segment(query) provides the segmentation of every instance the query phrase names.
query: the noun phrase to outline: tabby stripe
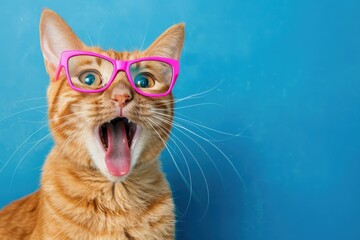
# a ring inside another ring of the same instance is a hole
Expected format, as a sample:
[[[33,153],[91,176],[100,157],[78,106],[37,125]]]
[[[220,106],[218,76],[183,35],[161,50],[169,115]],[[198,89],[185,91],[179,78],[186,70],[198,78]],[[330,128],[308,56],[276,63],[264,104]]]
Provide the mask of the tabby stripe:
[[[74,218],[68,215],[59,209],[54,205],[52,204],[50,199],[48,197],[44,198],[48,201],[46,201],[49,210],[52,210],[53,214],[52,215],[55,222],[59,223],[59,225],[64,225],[64,221],[68,223],[70,227],[74,225],[79,228],[85,233],[82,234],[87,235],[85,234],[90,234],[94,236],[104,237],[118,234],[122,231],[124,231],[122,229],[118,229],[110,230],[109,227],[106,227],[106,232],[105,229],[95,229],[95,227],[91,227],[83,225],[84,224],[77,222],[79,221],[74,220]],[[60,217],[62,221],[58,221]],[[104,225],[109,226],[108,223]],[[114,226],[110,224],[111,225],[113,229]],[[99,226],[98,224],[95,226]]]
[[[163,205],[167,205],[167,202],[169,202],[171,198],[171,194],[169,193],[167,193],[162,195],[153,202],[147,207],[145,215],[144,214],[143,219],[146,219],[150,217],[148,216],[154,215],[159,209],[160,208],[165,206]]]

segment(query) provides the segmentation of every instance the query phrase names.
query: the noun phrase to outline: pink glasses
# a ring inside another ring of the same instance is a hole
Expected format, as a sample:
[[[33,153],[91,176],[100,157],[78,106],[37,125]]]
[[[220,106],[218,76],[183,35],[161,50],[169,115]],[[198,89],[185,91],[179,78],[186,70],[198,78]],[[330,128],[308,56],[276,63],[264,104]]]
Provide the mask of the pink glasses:
[[[111,85],[119,71],[124,71],[130,83],[136,92],[147,97],[160,97],[168,95],[171,91],[177,78],[179,71],[179,62],[174,59],[159,57],[148,57],[125,61],[126,60],[116,60],[106,56],[92,52],[72,50],[62,52],[61,57],[56,76],[57,80],[63,67],[66,73],[67,78],[70,85],[74,90],[85,93],[96,93],[104,91]]]

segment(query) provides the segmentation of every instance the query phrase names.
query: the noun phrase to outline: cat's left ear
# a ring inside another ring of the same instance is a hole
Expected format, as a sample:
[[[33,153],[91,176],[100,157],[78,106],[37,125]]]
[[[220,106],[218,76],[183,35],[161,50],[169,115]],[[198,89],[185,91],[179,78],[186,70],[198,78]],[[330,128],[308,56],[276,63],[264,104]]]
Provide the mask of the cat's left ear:
[[[171,58],[179,60],[181,53],[181,52],[183,45],[185,33],[185,27],[184,23],[180,23],[182,24],[178,24],[174,25],[168,29],[163,33],[145,50],[145,54],[148,56],[157,56]]]
[[[45,9],[42,14],[40,22],[40,39],[41,47],[43,54],[47,71],[51,77],[55,75],[56,68],[59,63],[62,51],[67,50],[80,50],[84,49],[84,44],[78,39],[76,35],[61,17],[57,14],[49,9]]]

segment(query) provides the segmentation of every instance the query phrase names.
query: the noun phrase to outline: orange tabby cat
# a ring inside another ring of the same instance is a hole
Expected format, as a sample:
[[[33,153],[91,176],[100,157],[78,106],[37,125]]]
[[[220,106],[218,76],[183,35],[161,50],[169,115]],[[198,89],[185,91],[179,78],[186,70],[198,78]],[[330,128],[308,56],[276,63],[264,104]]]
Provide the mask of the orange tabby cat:
[[[44,10],[40,24],[40,37],[46,68],[51,80],[48,90],[48,110],[49,124],[55,145],[48,156],[43,169],[40,189],[32,194],[14,202],[0,211],[0,239],[48,239],[140,239],[144,240],[159,239],[174,239],[174,206],[169,186],[160,168],[158,157],[170,132],[173,115],[173,98],[172,94],[159,98],[145,97],[135,92],[129,83],[124,72],[119,72],[111,86],[103,92],[88,94],[75,91],[69,85],[63,70],[55,82],[56,70],[62,50],[83,50],[95,52],[116,59],[128,60],[148,56],[158,56],[179,59],[184,39],[184,24],[174,25],[165,32],[145,51],[121,52],[85,46],[76,36],[67,24],[55,13],[49,10]],[[102,125],[120,116],[128,118],[127,128],[136,126],[142,129],[135,144],[131,146],[130,170],[123,176],[113,175],[105,163],[104,153],[93,133]],[[157,114],[167,117],[168,121],[160,122]]]

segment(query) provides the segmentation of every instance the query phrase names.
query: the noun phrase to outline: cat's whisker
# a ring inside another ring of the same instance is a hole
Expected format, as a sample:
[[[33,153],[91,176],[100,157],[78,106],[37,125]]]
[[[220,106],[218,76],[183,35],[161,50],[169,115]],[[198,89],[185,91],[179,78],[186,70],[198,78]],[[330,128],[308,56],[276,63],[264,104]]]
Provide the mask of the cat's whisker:
[[[246,186],[243,180],[243,179],[233,163],[225,153],[217,146],[210,140],[202,136],[187,128],[182,125],[175,122],[173,122],[173,126],[175,127],[176,126],[186,131],[203,140],[215,148],[226,160],[232,168],[237,176],[241,182],[245,190],[246,190]],[[162,113],[156,112],[159,115]],[[155,115],[154,115],[155,117],[157,116]],[[172,119],[167,119],[170,120]]]
[[[184,122],[193,126],[200,131],[212,139],[206,139],[213,142],[227,141],[237,137],[248,138],[254,138],[243,134],[246,131],[251,127],[252,127],[253,124],[250,124],[245,127],[244,128],[244,129],[239,132],[235,134],[222,131],[212,128],[206,126],[202,124],[196,123],[187,119],[175,116],[174,115],[174,119],[177,120]],[[231,137],[220,139],[215,139],[211,136],[205,131],[203,130],[207,130],[224,135],[230,136]],[[167,115],[160,112],[156,112],[156,114],[166,117]]]
[[[36,97],[28,99],[20,100],[13,102],[13,104],[16,104],[30,101],[43,99],[47,99],[47,97],[45,96],[43,97]]]
[[[192,152],[180,138],[176,136],[177,135],[173,132],[172,134],[182,145],[189,153],[194,160],[199,169],[204,180],[205,185],[207,192],[207,202],[205,210],[203,215],[202,218],[205,216],[209,208],[210,202],[210,190],[205,173],[202,168],[199,162],[195,156]],[[206,152],[204,148],[193,139],[189,136],[187,134],[187,137],[191,139],[195,144],[197,144],[207,156],[210,160],[214,166],[220,177],[223,183],[223,179],[221,174],[219,170],[214,162],[207,152]],[[157,118],[160,122],[161,123],[162,122],[166,124],[171,124],[171,121],[169,121],[165,119]],[[181,217],[181,218],[184,217],[190,205],[190,198],[186,209]],[[177,145],[179,150],[182,152],[181,148],[179,147],[177,143],[173,140],[173,142]],[[161,124],[156,124],[158,128],[163,128]],[[197,201],[200,202],[199,198],[195,195]],[[186,162],[186,159],[184,155],[183,155],[184,158]]]
[[[93,43],[89,33],[87,29],[85,29],[87,37],[90,42],[91,46],[95,46]]]
[[[193,188],[192,177],[190,169],[185,156],[182,150],[175,140],[173,139],[171,135],[169,135],[169,139],[174,143],[179,150],[183,158],[188,172],[189,178],[189,198],[187,204],[187,206],[181,218],[184,217],[188,210],[190,206],[191,200],[193,193]],[[155,125],[160,128],[161,131],[166,134],[166,129],[161,125],[153,121],[149,118],[148,120],[152,122]],[[198,197],[194,194],[196,199],[198,200]],[[179,139],[174,135],[175,138]],[[181,140],[179,141],[183,144],[181,141]]]
[[[189,108],[202,106],[211,105],[217,106],[221,107],[221,105],[216,103],[197,103],[199,104],[195,104],[184,106],[175,107],[172,109],[177,110]]]
[[[23,120],[19,120],[16,122],[24,123],[39,124],[47,123],[49,121],[43,120],[45,121],[37,121]]]
[[[210,135],[210,134],[207,130],[196,125],[190,123],[193,123],[198,120],[195,119],[192,119],[187,116],[187,115],[176,112],[176,115],[179,115],[183,117],[184,119],[190,121],[188,122],[182,122],[185,124],[189,124],[193,127],[195,128],[210,139],[211,137],[211,141],[215,141],[214,137]],[[176,117],[178,116],[174,116],[174,122],[181,124],[180,123],[181,120]],[[199,121],[198,122],[198,124],[202,124]],[[164,117],[166,117],[165,115]],[[187,118],[189,119],[186,119]]]
[[[154,131],[158,136],[161,141],[162,141],[170,156],[174,164],[182,179],[188,188],[190,186],[188,181],[186,179],[179,167],[176,161],[175,160],[173,155],[169,149],[166,143],[166,142],[161,136],[152,124],[148,121],[150,119],[148,118],[147,117],[146,121],[148,124]]]
[[[42,106],[39,106],[26,109],[19,111],[4,117],[0,119],[0,122],[2,122],[2,121],[14,116],[19,114],[33,110],[45,108],[48,106],[46,105]]]
[[[175,114],[176,115],[182,116],[183,118],[188,120],[189,121],[194,122],[197,121],[200,125],[200,121],[196,119],[194,119],[185,114],[178,111],[176,111]]]
[[[18,168],[22,162],[31,151],[36,147],[45,139],[51,135],[51,132],[49,133],[43,137],[35,144],[30,148],[20,160],[17,164],[13,172],[11,180],[10,185],[12,185],[13,179]],[[61,128],[65,125],[69,123],[67,122],[73,120],[71,119],[53,129],[53,131],[56,131]]]
[[[201,98],[206,96],[213,91],[218,88],[218,86],[222,84],[224,80],[222,79],[213,87],[207,90],[197,93],[192,94],[182,98],[177,98],[173,100],[161,100],[158,102],[163,102],[170,101],[168,102],[178,103],[186,100],[195,99]]]
[[[100,25],[98,33],[97,44],[97,46],[100,46],[100,38],[105,25],[105,23],[101,24],[103,25]]]
[[[161,100],[157,100],[158,103],[178,103],[186,100],[190,100],[199,98],[201,97],[197,97],[187,96],[183,98],[169,99],[170,100],[165,99]]]
[[[203,170],[199,162],[189,148],[184,144],[182,140],[175,135],[175,133],[172,134],[180,141],[180,142],[190,154],[195,161],[195,162],[199,169],[204,180],[205,186],[206,186],[207,196],[207,202],[206,207],[204,212],[203,217],[205,216],[209,208],[210,202],[210,192],[208,184],[207,179]],[[219,170],[213,162],[211,158],[210,159],[211,161],[217,170]],[[186,210],[184,214],[183,217],[186,213]],[[206,155],[209,155],[206,153],[205,151]],[[194,142],[196,142],[195,140]],[[201,149],[203,149],[202,147]]]
[[[172,126],[177,130],[194,142],[207,156],[215,168],[221,178],[222,178],[222,176],[218,168],[213,160],[204,148],[196,141],[190,136],[179,129],[178,125],[183,126],[179,124],[176,124]],[[158,116],[153,116],[162,122],[169,123],[171,122],[171,121]],[[179,140],[181,141],[180,138]]]
[[[200,123],[199,125],[191,124],[191,121],[190,121],[186,122],[186,123],[191,125],[209,137],[209,138],[205,138],[209,141],[214,141],[218,139],[210,139],[210,138],[214,138],[213,137],[209,135],[209,134],[199,127]],[[172,118],[169,118],[170,117],[166,114],[164,114],[160,112],[155,111],[157,112],[152,112],[155,113],[153,114],[160,115],[165,118],[168,117],[168,121],[169,120],[172,120]],[[174,118],[176,120],[178,119],[175,115]],[[174,121],[174,124],[178,122]]]
[[[180,117],[174,116],[174,118],[192,125],[195,126],[206,129],[207,130],[211,130],[209,131],[215,132],[220,134],[225,135],[232,137],[240,137],[244,136],[242,134],[251,127],[252,127],[252,124],[250,124],[243,129],[243,130],[236,134],[222,131],[212,128],[206,126],[202,124],[196,123],[192,121]],[[155,113],[164,116],[166,116],[167,115],[160,112],[157,112]]]
[[[242,130],[238,133],[233,136],[230,135],[228,138],[220,139],[213,139],[210,141],[215,142],[222,142],[231,140],[237,137],[253,139],[257,139],[255,137],[244,135],[244,131],[245,132],[253,126],[253,123],[251,123],[249,124],[242,129],[244,130]]]
[[[232,168],[233,170],[236,174],[242,184],[245,191],[246,191],[246,186],[244,181],[239,172],[233,163],[227,155],[217,146],[212,142],[200,135],[192,131],[181,125],[174,123],[174,126],[177,126],[194,135],[205,141],[216,149],[226,160]]]
[[[139,52],[142,52],[143,48],[147,35],[148,31],[146,31],[141,45],[140,48]]]
[[[20,144],[12,154],[10,157],[5,163],[0,170],[0,174],[6,167],[13,157],[24,144],[33,136],[42,129],[48,125],[49,124],[44,124],[43,126],[38,129],[34,132]]]
[[[198,99],[206,96],[212,91],[218,87],[222,82],[221,80],[221,82],[216,85],[216,86],[212,88],[199,93],[195,93],[181,98],[171,99],[161,99],[157,100],[157,102],[162,103],[177,103],[188,100]]]
[[[201,166],[199,161],[197,160],[192,152],[179,137],[176,137],[188,151],[191,155],[202,174],[204,181],[206,185],[207,193],[207,204],[204,212],[201,218],[204,218],[206,215],[208,211],[210,204],[210,192],[206,177],[204,172]],[[174,128],[184,135],[197,145],[205,154],[210,161],[211,163],[214,167],[216,171],[220,178],[221,183],[224,183],[224,180],[222,175],[219,169],[212,158],[207,152],[197,141],[187,134],[180,130],[175,126],[174,127]],[[176,134],[174,133],[173,133],[174,135]]]
[[[193,94],[183,98],[176,102],[179,102],[190,99],[200,98],[206,96],[210,93],[216,89],[223,83],[224,79],[221,79],[215,86],[210,88],[210,89],[197,93]]]
[[[34,132],[20,144],[12,154],[9,159],[8,159],[0,170],[0,174],[3,171],[14,156],[19,150],[28,140],[42,129],[48,125],[49,124],[44,124],[43,126],[39,128]]]
[[[180,132],[192,141],[204,152],[211,162],[212,164],[215,168],[220,177],[222,182],[224,182],[223,177],[220,172],[220,171],[213,160],[212,159],[205,149],[196,141],[189,135],[180,129],[181,125],[175,124],[173,125],[174,129],[178,130]],[[155,119],[156,118],[160,121],[162,121],[168,124],[169,123],[171,123],[171,121],[166,119],[164,119],[155,115]],[[245,190],[246,188],[244,183],[242,180],[241,176],[239,176],[242,183],[244,187]],[[180,139],[178,139],[184,146],[184,147],[188,149]],[[208,209],[207,209],[204,214],[203,217],[205,216]],[[218,147],[214,146],[212,146],[216,148]],[[231,162],[232,167],[234,168],[233,166]],[[235,171],[236,172],[237,172],[236,168]],[[217,149],[218,151],[220,150],[218,149]],[[189,152],[191,153],[190,150]]]
[[[13,158],[15,155],[21,148],[23,146],[37,133],[47,126],[53,121],[56,121],[54,120],[50,121],[46,121],[46,124],[45,124],[36,130],[21,143],[12,154],[2,167],[1,166],[0,173],[1,173]],[[76,115],[79,113],[75,113],[73,114],[69,114],[69,115],[58,118],[59,119],[67,117],[70,117],[74,115]],[[71,121],[73,120],[71,119],[70,119],[63,124],[66,124]],[[59,126],[61,127],[64,125],[62,124]]]
[[[154,119],[155,118],[158,120],[167,124],[171,124],[172,123],[174,128],[176,128],[178,126],[183,126],[185,128],[184,126],[179,123],[177,123],[171,120],[173,119],[169,118],[168,118],[164,115],[165,116],[160,116],[154,115]],[[205,134],[207,133],[202,130],[200,128],[199,130],[205,133]],[[156,113],[160,115],[162,114]]]
[[[170,116],[169,115],[165,113],[166,114],[156,111],[156,114],[154,111],[154,114],[159,116],[164,119],[167,119],[169,121],[174,121],[172,122],[177,123],[176,120],[177,120],[174,115],[174,117]],[[204,129],[202,129],[199,127],[195,125],[191,125],[194,127],[199,131],[208,137],[208,138],[213,138],[212,136],[207,133]],[[212,139],[210,140],[212,141],[214,140]],[[180,124],[179,122],[178,124]],[[207,139],[209,140],[211,139]]]

